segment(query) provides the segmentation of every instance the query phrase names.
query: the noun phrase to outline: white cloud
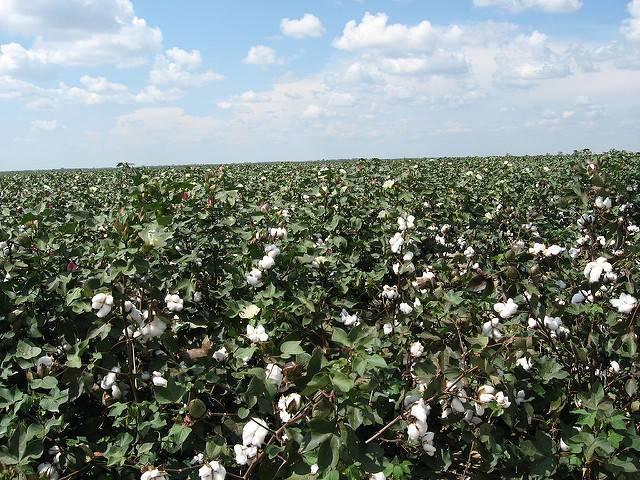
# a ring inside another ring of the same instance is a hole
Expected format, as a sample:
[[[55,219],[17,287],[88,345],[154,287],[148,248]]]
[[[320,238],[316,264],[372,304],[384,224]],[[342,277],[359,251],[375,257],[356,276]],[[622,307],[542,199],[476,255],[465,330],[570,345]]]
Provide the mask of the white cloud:
[[[38,50],[32,50],[26,49],[18,43],[14,42],[0,45],[0,74],[10,74],[14,76],[36,77],[45,73],[50,69],[48,63],[46,51]]]
[[[281,59],[277,57],[274,49],[270,47],[262,45],[258,45],[256,46],[252,46],[243,61],[244,64],[265,66],[270,65],[283,63]]]
[[[174,107],[159,107],[157,108],[147,108],[136,110],[134,112],[117,117],[114,132],[128,142],[145,144],[159,142],[168,143],[177,142],[182,143],[197,142],[213,136],[222,126],[219,120],[210,116],[195,116],[187,114],[182,108]]]
[[[151,103],[178,100],[183,96],[183,91],[176,88],[171,88],[163,90],[154,85],[148,85],[135,95],[135,101],[141,103]]]
[[[420,73],[443,74],[452,74],[465,73],[468,68],[467,60],[462,53],[450,53],[443,51],[439,51],[431,57],[409,57],[387,58],[382,59],[381,64],[382,69],[391,73],[398,74],[411,74]]]
[[[23,80],[16,79],[8,75],[0,76],[0,100],[11,100],[19,98],[27,98],[31,96],[43,94],[41,93],[45,90],[43,89]]]
[[[307,106],[304,110],[302,114],[303,117],[306,118],[310,119],[317,118],[325,114],[325,112],[320,106],[313,104]]]
[[[622,26],[622,31],[626,38],[631,41],[640,41],[640,0],[633,0],[628,4],[627,8],[631,16],[630,18],[624,20]]]
[[[429,21],[425,20],[414,26],[402,24],[388,24],[388,14],[380,13],[373,15],[367,12],[359,24],[353,19],[345,25],[342,36],[334,40],[333,44],[336,48],[349,51],[371,49],[380,49],[410,51],[425,51],[434,49],[438,45],[457,44],[463,36],[463,30],[456,25],[445,27],[434,26]]]
[[[58,124],[57,120],[34,120],[30,123],[33,130],[54,131],[58,128]]]
[[[175,47],[162,54],[157,55],[152,69],[149,76],[150,84],[155,86],[170,85],[178,87],[197,87],[202,86],[209,82],[223,79],[223,76],[212,71],[196,72],[202,65],[201,53],[197,50],[188,51]]]
[[[303,17],[299,19],[292,19],[286,18],[282,19],[280,26],[281,32],[286,36],[298,39],[306,37],[321,37],[326,31],[318,17],[308,13],[305,13]]]
[[[128,86],[120,83],[115,83],[108,80],[104,77],[94,77],[85,75],[80,78],[80,82],[88,91],[93,92],[102,93],[127,92],[128,90]]]
[[[572,72],[571,67],[572,57],[565,52],[557,51],[551,48],[547,36],[535,30],[531,35],[518,35],[513,43],[499,51],[496,59],[497,65],[496,78],[503,83],[507,83],[517,86],[530,86],[536,81],[569,76]]]
[[[129,0],[38,0],[33,1],[13,0],[2,0],[0,9],[0,31],[33,38],[34,42],[30,49],[26,49],[30,54],[20,53],[22,58],[30,56],[45,64],[54,65],[87,65],[92,66],[106,64],[121,66],[137,65],[146,62],[148,54],[159,50],[162,43],[162,34],[158,28],[149,27],[144,19],[135,16],[133,6]]]
[[[583,4],[583,0],[473,0],[474,5],[480,7],[498,7],[507,9],[514,12],[519,12],[528,9],[536,9],[551,13],[559,13],[576,11],[582,8]]]

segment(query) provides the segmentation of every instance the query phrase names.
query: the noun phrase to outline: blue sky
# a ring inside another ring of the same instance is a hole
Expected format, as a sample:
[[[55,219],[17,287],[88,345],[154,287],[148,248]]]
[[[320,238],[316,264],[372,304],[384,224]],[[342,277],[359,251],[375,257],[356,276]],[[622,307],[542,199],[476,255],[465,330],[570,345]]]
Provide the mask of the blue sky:
[[[640,150],[640,0],[313,0],[265,1],[73,0],[0,0],[0,170],[43,168],[113,166],[122,160],[140,165],[322,159],[327,158],[469,155],[571,151],[576,148]]]

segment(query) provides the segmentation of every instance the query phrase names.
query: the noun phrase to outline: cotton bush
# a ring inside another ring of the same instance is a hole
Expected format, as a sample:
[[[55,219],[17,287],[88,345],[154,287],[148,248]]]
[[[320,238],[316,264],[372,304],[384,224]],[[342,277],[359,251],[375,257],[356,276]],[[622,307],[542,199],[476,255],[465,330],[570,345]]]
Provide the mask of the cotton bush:
[[[599,154],[584,151],[555,156],[287,164],[55,172],[0,175],[0,478],[185,479],[349,479],[638,479],[640,454],[637,346],[640,200],[640,155],[615,151]]]

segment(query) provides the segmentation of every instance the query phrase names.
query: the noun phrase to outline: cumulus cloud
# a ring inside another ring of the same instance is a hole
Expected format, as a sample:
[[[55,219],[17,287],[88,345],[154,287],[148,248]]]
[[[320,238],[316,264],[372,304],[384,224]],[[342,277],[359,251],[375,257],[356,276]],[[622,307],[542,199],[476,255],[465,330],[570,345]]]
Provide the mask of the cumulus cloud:
[[[33,45],[20,51],[14,44],[8,49],[14,60],[14,73],[22,65],[27,73],[34,62],[44,65],[91,66],[108,64],[119,66],[137,65],[145,62],[149,54],[161,49],[162,35],[159,29],[148,26],[145,20],[136,16],[130,0],[69,0],[64,2],[47,0],[30,1],[12,0],[4,0],[0,8],[0,31],[33,38]]]
[[[149,76],[151,86],[164,86],[169,85],[177,87],[198,87],[210,82],[223,79],[223,76],[212,71],[199,72],[202,62],[201,53],[197,50],[188,51],[174,47],[161,54],[157,55],[152,69]]]
[[[262,45],[257,45],[251,47],[247,55],[243,61],[244,64],[264,66],[283,63],[281,59],[277,57],[275,50],[270,47]]]
[[[622,26],[622,31],[624,35],[628,40],[636,42],[640,42],[640,0],[633,0],[628,4],[627,8],[631,16],[630,18],[624,20]]]
[[[560,13],[577,11],[583,7],[583,0],[473,0],[474,5],[480,7],[498,7],[507,9],[514,12],[518,12],[529,9],[535,9],[550,13]]]
[[[528,35],[518,35],[513,44],[501,49],[496,59],[498,69],[496,73],[497,80],[517,86],[530,86],[535,81],[564,77],[571,75],[571,57],[564,52],[556,51],[550,47],[547,35],[536,31]]]
[[[334,40],[333,45],[338,49],[350,51],[370,49],[378,49],[412,51],[424,51],[431,50],[440,45],[449,45],[458,43],[463,35],[463,31],[457,24],[446,27],[435,26],[426,20],[412,26],[403,24],[388,24],[389,18],[387,14],[383,13],[372,14],[367,11],[360,23],[352,20],[345,25],[342,36]]]
[[[319,18],[314,15],[307,13],[305,13],[303,17],[299,19],[292,19],[286,18],[282,19],[280,26],[281,32],[286,36],[298,39],[309,37],[321,37],[326,31]]]
[[[173,141],[182,143],[197,142],[212,136],[221,128],[221,122],[212,116],[196,116],[186,113],[182,108],[174,107],[141,108],[125,115],[117,116],[114,132],[127,141],[133,143],[146,143],[162,141]]]
[[[58,128],[58,124],[57,120],[34,120],[30,123],[33,130],[54,131]]]
[[[21,45],[12,41],[11,43],[0,45],[0,74],[9,74],[15,77],[38,77],[44,74],[51,69],[48,63],[47,52],[40,50],[34,50],[26,49]]]

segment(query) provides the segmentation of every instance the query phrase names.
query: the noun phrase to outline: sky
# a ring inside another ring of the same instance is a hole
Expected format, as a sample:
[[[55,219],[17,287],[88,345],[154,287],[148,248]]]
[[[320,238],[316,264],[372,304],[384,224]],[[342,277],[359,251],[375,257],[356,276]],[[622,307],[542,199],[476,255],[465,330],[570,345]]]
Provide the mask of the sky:
[[[382,158],[551,153],[586,148],[640,150],[640,0],[190,0],[0,0],[0,170],[107,167],[123,162],[144,165],[280,161],[367,157]]]

